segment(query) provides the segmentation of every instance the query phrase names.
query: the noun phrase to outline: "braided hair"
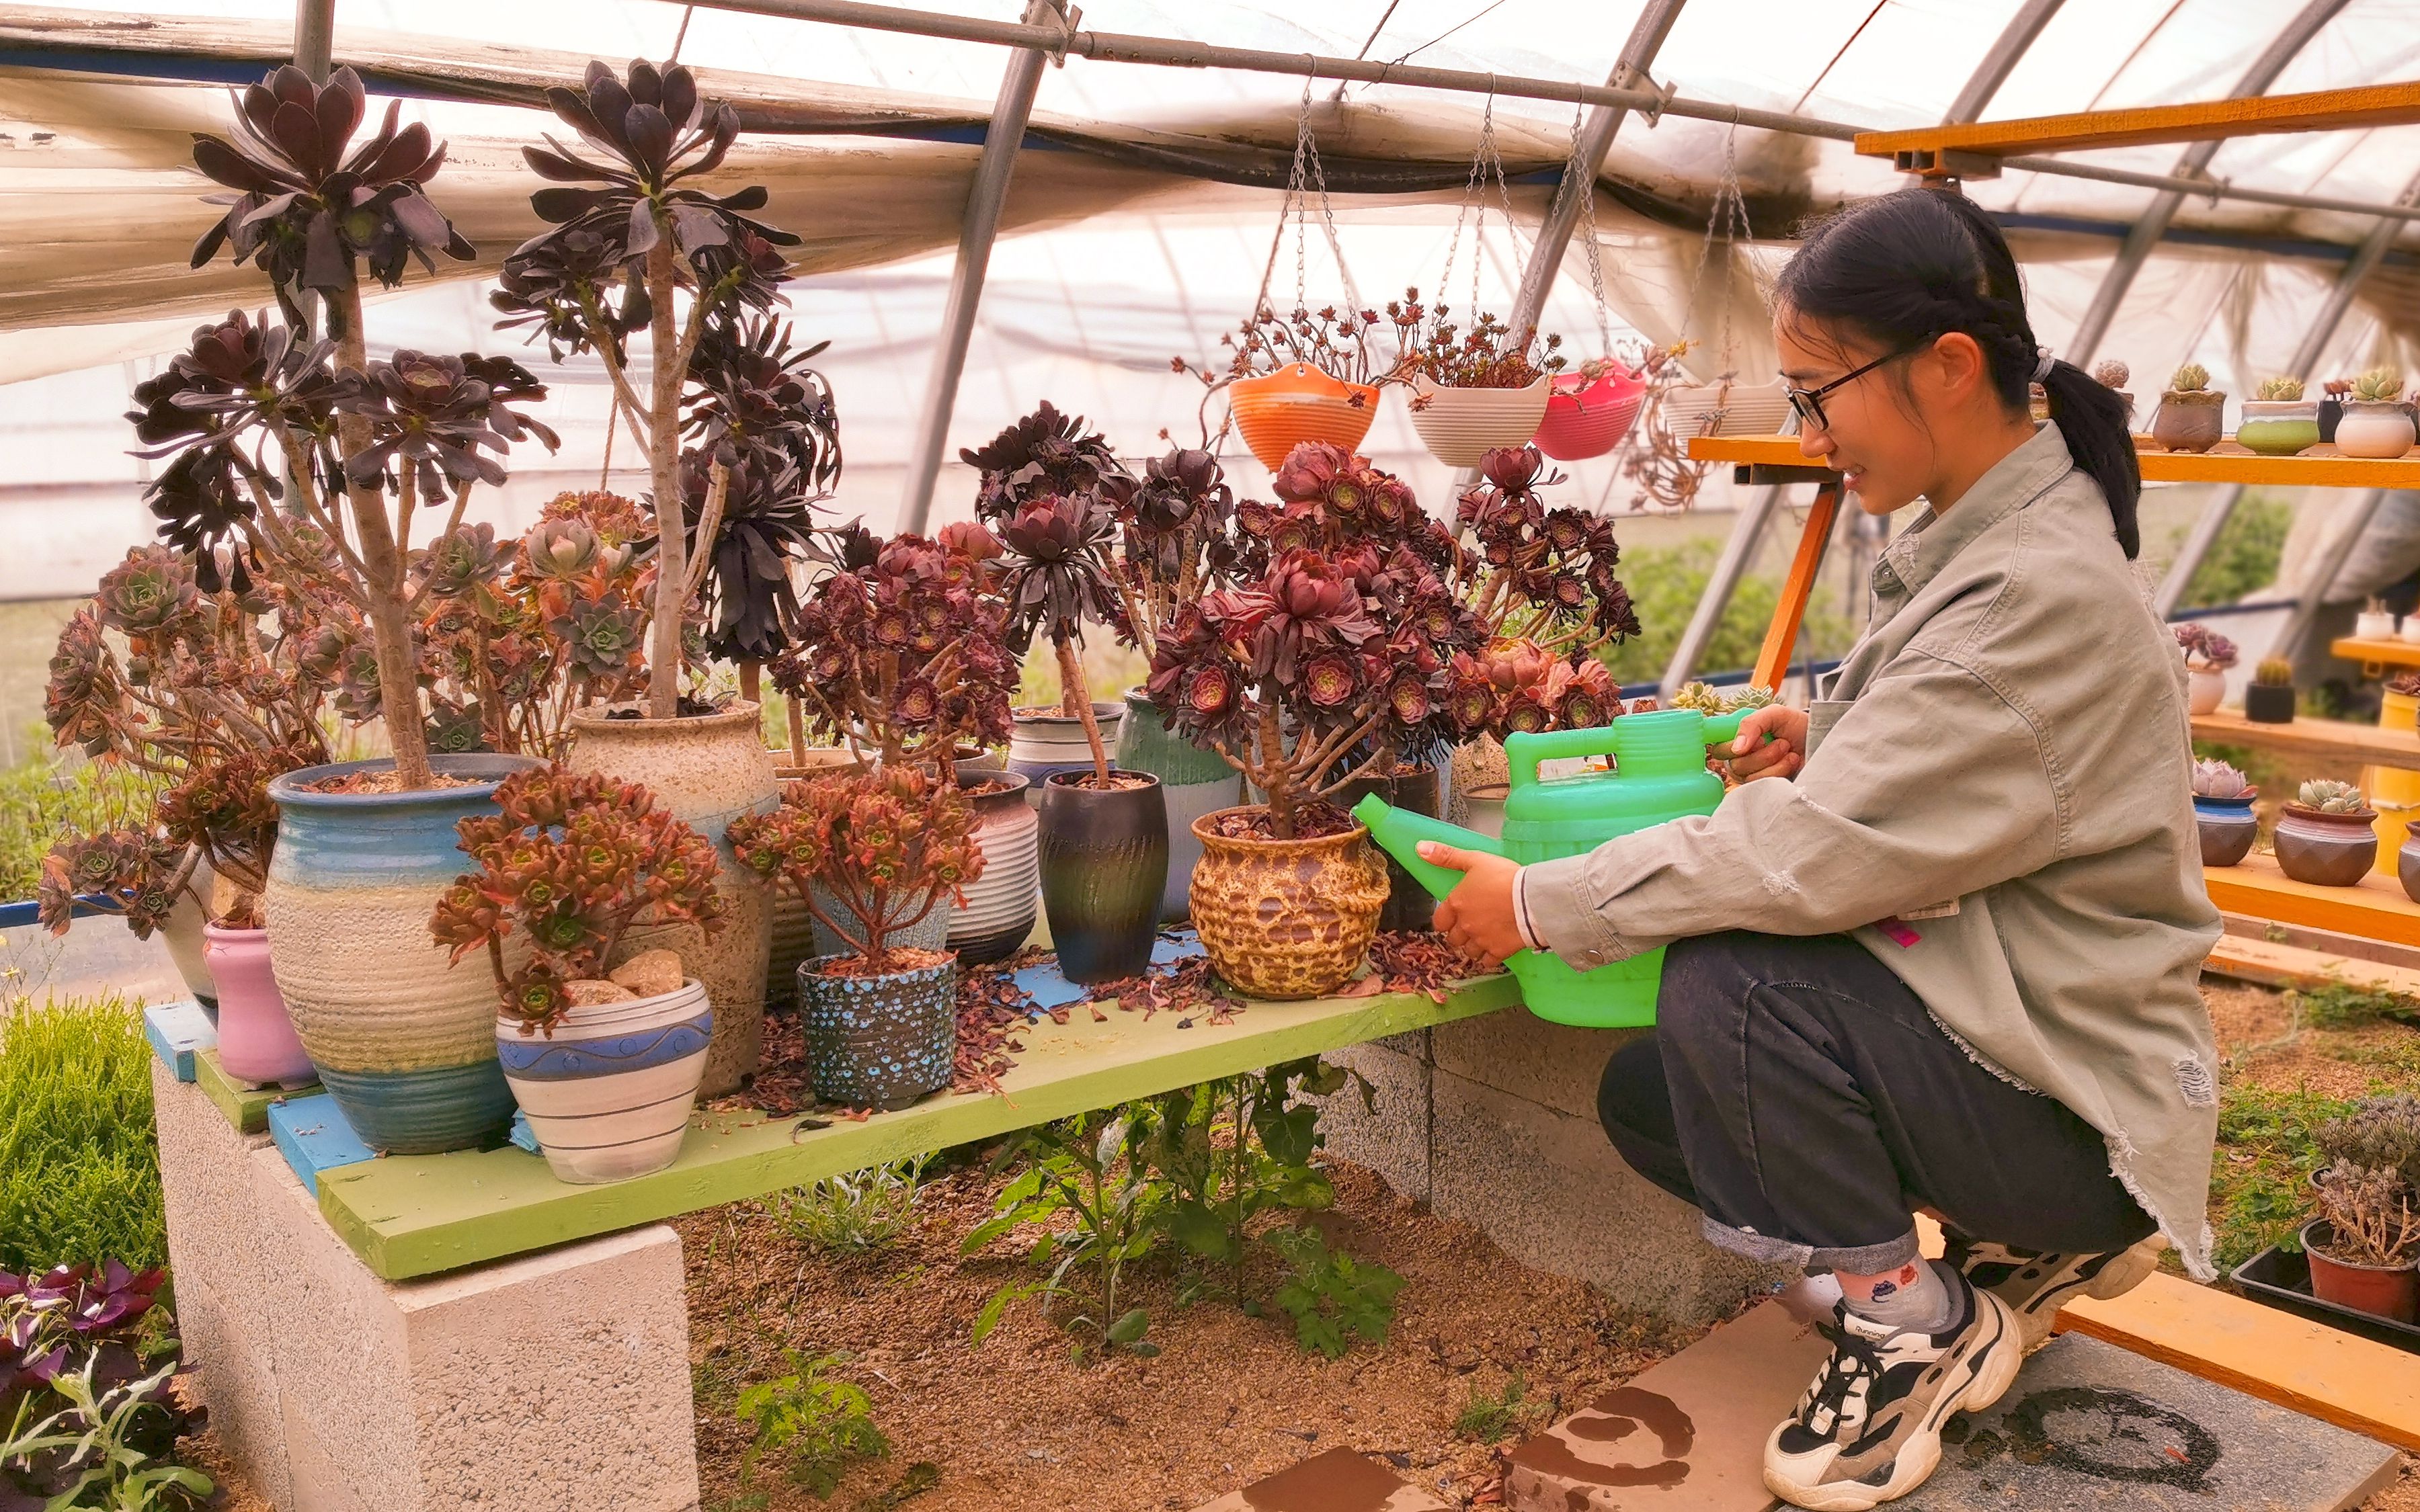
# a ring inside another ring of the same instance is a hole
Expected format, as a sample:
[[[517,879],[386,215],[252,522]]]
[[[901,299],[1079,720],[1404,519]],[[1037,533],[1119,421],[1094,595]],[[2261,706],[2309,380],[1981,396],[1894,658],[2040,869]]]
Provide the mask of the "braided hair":
[[[1912,349],[1953,332],[1969,335],[1981,349],[1997,395],[2012,414],[2027,410],[2029,382],[2040,382],[2077,468],[2100,485],[2112,517],[2116,537],[2130,561],[2140,549],[2137,510],[2141,477],[2123,404],[2080,367],[2040,349],[2026,314],[2018,268],[1999,228],[1987,213],[1959,193],[1911,187],[1841,211],[1816,224],[1778,278],[1776,299],[1806,316],[1848,327],[1891,348]]]

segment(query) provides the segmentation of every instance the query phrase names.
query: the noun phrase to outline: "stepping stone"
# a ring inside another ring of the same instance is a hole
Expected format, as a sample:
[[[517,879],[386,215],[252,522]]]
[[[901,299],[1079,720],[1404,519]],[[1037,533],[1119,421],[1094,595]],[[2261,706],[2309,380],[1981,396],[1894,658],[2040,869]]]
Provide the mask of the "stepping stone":
[[[2059,1337],[2027,1362],[2016,1383],[1992,1410],[1953,1419],[1945,1436],[1942,1463],[1926,1485],[1893,1505],[1907,1512],[2271,1512],[2282,1508],[2326,1512],[2355,1506],[2396,1476],[2400,1456],[2384,1444],[2079,1334]]]
[[[1401,1478],[1386,1466],[1351,1449],[1338,1448],[1309,1458],[1281,1472],[1202,1505],[1196,1512],[1450,1512],[1451,1504]]]
[[[1637,1509],[1684,1509],[1688,1512],[1761,1512],[1774,1504],[1761,1480],[1763,1442],[1793,1407],[1829,1350],[1823,1338],[1792,1319],[1777,1301],[1767,1301],[1515,1448],[1510,1458],[1504,1499],[1512,1512],[1634,1512]]]

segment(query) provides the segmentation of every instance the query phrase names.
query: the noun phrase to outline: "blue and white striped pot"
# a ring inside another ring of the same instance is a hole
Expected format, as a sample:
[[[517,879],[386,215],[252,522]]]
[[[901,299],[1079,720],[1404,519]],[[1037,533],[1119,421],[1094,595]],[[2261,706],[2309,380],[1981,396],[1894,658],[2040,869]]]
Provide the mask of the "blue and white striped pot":
[[[455,826],[460,818],[495,811],[494,787],[511,772],[541,764],[532,758],[480,754],[431,756],[432,770],[464,784],[400,794],[331,794],[309,791],[315,781],[392,764],[386,760],[316,765],[274,778],[266,790],[280,809],[280,829],[262,898],[275,981],[307,1056],[360,1138],[374,1150],[425,1154],[466,1148],[503,1135],[514,1105],[496,1058],[492,1031],[497,987],[482,952],[448,966],[448,949],[431,939],[430,919],[437,898],[469,867]]]
[[[1094,764],[1089,740],[1079,718],[1047,707],[1013,709],[1011,733],[1005,769],[1028,779],[1027,802],[1038,809],[1045,783],[1049,777],[1062,772],[1091,769]],[[1115,749],[1125,711],[1124,703],[1095,700],[1092,706],[1105,752]]]
[[[521,1021],[497,1015],[493,1035],[504,1076],[558,1180],[578,1185],[624,1180],[665,1168],[677,1159],[706,1062],[714,1019],[703,983],[692,978],[675,991],[648,998],[570,1008],[550,1031],[526,1031]]]
[[[827,975],[824,968],[845,958],[824,955],[800,964],[797,979],[807,1062],[814,1089],[824,1102],[885,1110],[902,1108],[950,1084],[954,1066],[956,962],[953,956],[931,965],[878,976]]]

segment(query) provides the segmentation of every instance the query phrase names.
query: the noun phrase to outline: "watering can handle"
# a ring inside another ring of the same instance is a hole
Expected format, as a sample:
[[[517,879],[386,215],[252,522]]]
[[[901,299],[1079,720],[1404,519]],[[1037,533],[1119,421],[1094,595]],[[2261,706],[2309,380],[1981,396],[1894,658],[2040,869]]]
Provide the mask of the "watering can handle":
[[[1539,733],[1518,732],[1509,734],[1504,742],[1511,783],[1517,788],[1537,782],[1539,764],[1546,760],[1615,754],[1615,724],[1592,728]],[[1710,748],[1735,740],[1745,710],[1705,719],[1702,732],[1703,742]]]

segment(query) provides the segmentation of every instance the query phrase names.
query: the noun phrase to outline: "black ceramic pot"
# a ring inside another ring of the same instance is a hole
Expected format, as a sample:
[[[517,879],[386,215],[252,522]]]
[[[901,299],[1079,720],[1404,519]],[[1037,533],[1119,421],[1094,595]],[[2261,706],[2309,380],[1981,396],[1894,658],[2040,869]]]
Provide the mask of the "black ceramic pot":
[[[2246,687],[2244,697],[2245,717],[2252,722],[2287,723],[2294,719],[2297,690],[2291,686],[2273,686],[2255,683]]]
[[[2331,396],[2320,398],[2317,408],[2317,421],[2321,443],[2334,443],[2337,428],[2345,411],[2342,399]]]
[[[1150,776],[1146,785],[1101,791],[1076,785],[1092,775],[1088,770],[1055,774],[1046,780],[1040,806],[1039,858],[1043,904],[1063,974],[1072,982],[1091,984],[1139,974],[1148,966],[1169,861],[1166,806],[1158,778]]]
[[[884,1110],[902,1108],[950,1084],[954,1063],[956,965],[954,958],[917,969],[880,976],[827,976],[823,968],[839,956],[802,961],[796,975],[810,1078],[817,1096],[827,1102]]]
[[[1438,770],[1434,765],[1420,765],[1417,770],[1389,777],[1370,776],[1353,780],[1329,800],[1348,810],[1363,796],[1373,794],[1393,808],[1433,818],[1441,817]],[[1388,897],[1381,911],[1377,928],[1388,931],[1428,930],[1432,925],[1437,901],[1390,855],[1386,856],[1389,884]]]

